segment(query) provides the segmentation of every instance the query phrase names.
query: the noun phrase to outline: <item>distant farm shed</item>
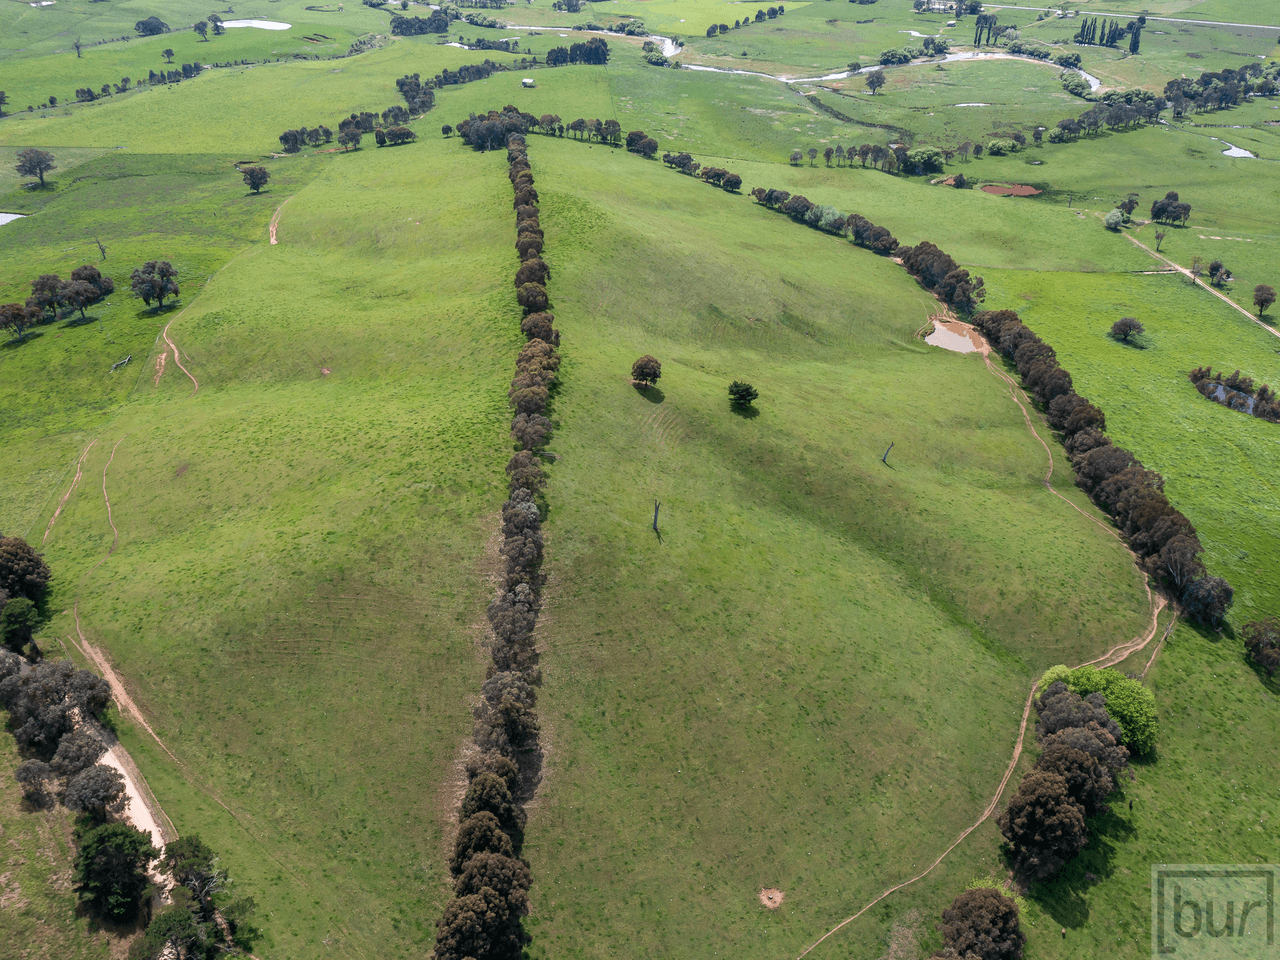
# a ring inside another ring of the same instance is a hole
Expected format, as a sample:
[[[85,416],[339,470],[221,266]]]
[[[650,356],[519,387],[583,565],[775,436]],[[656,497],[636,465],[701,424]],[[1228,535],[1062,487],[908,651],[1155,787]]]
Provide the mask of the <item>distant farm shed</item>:
[[[535,83],[534,79],[530,78],[523,78],[521,82],[523,88],[531,88],[535,87]]]

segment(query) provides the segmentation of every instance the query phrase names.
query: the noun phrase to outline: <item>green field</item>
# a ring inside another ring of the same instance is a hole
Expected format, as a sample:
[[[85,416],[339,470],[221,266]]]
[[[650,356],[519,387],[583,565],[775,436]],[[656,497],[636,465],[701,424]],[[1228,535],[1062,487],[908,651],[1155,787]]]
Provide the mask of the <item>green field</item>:
[[[111,301],[0,347],[0,397],[6,407],[0,529],[40,542],[85,450],[83,476],[42,546],[57,575],[41,646],[53,652],[79,628],[104,649],[177,763],[124,717],[119,733],[181,833],[200,832],[261,907],[259,957],[424,957],[448,892],[445,854],[471,706],[484,672],[480,643],[509,440],[506,389],[519,343],[509,187],[503,153],[477,154],[439,127],[511,102],[530,113],[614,120],[745,178],[732,195],[612,147],[530,135],[564,364],[553,406],[540,712],[547,762],[524,849],[534,871],[531,957],[740,953],[794,956],[883,890],[919,872],[980,816],[1008,764],[1028,686],[1050,664],[1087,660],[1147,629],[1151,609],[1131,556],[1109,533],[1044,489],[1047,459],[1005,386],[981,364],[914,339],[938,305],[894,264],[757,206],[749,189],[775,186],[887,225],[904,244],[932,240],[987,280],[987,308],[1016,308],[1107,414],[1109,434],[1165,476],[1168,496],[1199,528],[1209,567],[1237,588],[1230,629],[1222,637],[1179,626],[1149,673],[1164,723],[1157,759],[1142,764],[1079,860],[1027,898],[1028,958],[1145,957],[1151,862],[1251,862],[1274,814],[1275,685],[1247,667],[1236,632],[1246,620],[1277,611],[1276,427],[1204,401],[1185,375],[1205,363],[1280,385],[1273,337],[1178,276],[1100,221],[1132,189],[1143,212],[1169,189],[1194,206],[1190,226],[1171,230],[1161,250],[1179,263],[1221,257],[1236,274],[1232,295],[1247,306],[1254,283],[1276,283],[1277,104],[1266,100],[1176,123],[948,164],[973,183],[1032,183],[1040,196],[1007,199],[865,168],[786,163],[792,149],[895,141],[953,147],[1079,115],[1089,104],[1063,93],[1054,67],[1014,61],[907,65],[873,98],[860,79],[814,84],[648,67],[635,40],[611,39],[610,65],[508,73],[441,91],[413,146],[266,158],[273,180],[251,196],[233,165],[278,150],[278,133],[400,103],[395,78],[514,56],[440,46],[444,36],[400,38],[360,56],[329,60],[362,34],[387,32],[388,10],[307,11],[301,0],[249,0],[234,16],[290,21],[290,31],[235,30],[201,44],[188,26],[209,11],[182,0],[160,14],[184,32],[70,50],[70,40],[124,35],[153,10],[132,0],[0,6],[0,85],[20,115],[0,120],[4,153],[35,145],[59,159],[46,191],[21,189],[11,161],[0,172],[0,209],[29,215],[0,228],[0,303],[25,296],[33,276],[96,261],[117,283]],[[784,17],[707,40],[704,25],[755,11],[716,0],[597,4],[559,15],[541,0],[505,13],[539,32],[454,25],[448,36],[519,37],[526,52],[582,40],[571,24],[630,15],[688,42],[686,60],[792,76],[837,69],[940,26],[898,5],[790,4]],[[33,942],[33,956],[104,956],[108,944],[70,913],[65,821],[20,810],[7,772],[0,826],[25,862],[9,869],[27,904],[0,912],[0,942]],[[812,956],[880,957],[902,924],[932,953],[938,912],[974,877],[1004,876],[997,829],[988,820],[926,879],[888,898]],[[1273,53],[1276,31],[1152,23],[1139,58],[1083,47],[1087,68],[1110,83],[1151,85]],[[176,61],[288,60],[211,69],[195,80],[27,114],[25,101],[156,70],[171,45]],[[155,257],[179,267],[181,301],[157,314],[128,295],[131,269]],[[1257,21],[1254,3],[1164,0],[1149,14]],[[664,363],[659,388],[642,394],[627,382],[631,360],[647,352]],[[1007,10],[1028,36],[1059,40],[1074,24]],[[761,390],[754,417],[731,413],[725,386],[740,378]],[[1059,447],[1052,442],[1055,488],[1092,517]],[[1104,336],[1122,314],[1147,325],[1139,351]],[[1213,137],[1250,149],[1259,159],[1228,159]],[[786,891],[777,913],[760,908],[759,889]],[[161,334],[167,324],[196,390]],[[1154,247],[1152,225],[1125,231]],[[1141,673],[1151,648],[1120,666]]]

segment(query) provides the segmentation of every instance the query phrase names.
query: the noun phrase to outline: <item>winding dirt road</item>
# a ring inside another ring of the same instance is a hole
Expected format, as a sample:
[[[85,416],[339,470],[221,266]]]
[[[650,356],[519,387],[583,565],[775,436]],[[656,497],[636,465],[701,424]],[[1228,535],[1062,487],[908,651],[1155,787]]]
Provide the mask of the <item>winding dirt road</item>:
[[[989,803],[976,820],[969,826],[932,862],[918,874],[883,891],[855,913],[834,926],[797,956],[796,960],[801,960],[827,939],[893,893],[927,876],[962,842],[994,813],[1019,761],[1024,744],[1029,717],[1038,686],[1038,680],[1032,686],[1025,701],[1018,734],[1010,762]],[[1123,539],[1115,530],[1090,515],[1053,488],[1051,481],[1054,465],[1051,449],[1036,429],[1027,408],[1019,398],[1021,391],[1014,380],[991,363],[989,344],[980,350],[988,370],[1008,385],[1011,397],[1022,411],[1028,429],[1044,448],[1049,460],[1049,466],[1044,481],[1046,488],[1057,497],[1123,543]],[[1148,578],[1143,573],[1144,587],[1151,605],[1150,624],[1141,635],[1117,644],[1099,656],[1078,666],[1094,664],[1101,668],[1115,665],[1147,646],[1156,635],[1159,615],[1166,605],[1165,598],[1152,595]],[[1176,623],[1176,619],[1169,625],[1143,671],[1143,676],[1154,661],[1156,654]]]

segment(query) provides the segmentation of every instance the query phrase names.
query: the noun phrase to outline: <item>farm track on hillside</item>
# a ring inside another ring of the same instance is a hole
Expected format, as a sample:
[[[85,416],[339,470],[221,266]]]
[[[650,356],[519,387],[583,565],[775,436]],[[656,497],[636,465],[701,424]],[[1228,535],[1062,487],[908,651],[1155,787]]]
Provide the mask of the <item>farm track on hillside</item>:
[[[1038,679],[1027,695],[1011,759],[989,803],[977,819],[960,834],[940,855],[918,874],[884,890],[855,913],[835,925],[798,955],[796,960],[801,960],[826,940],[892,894],[927,876],[967,837],[993,815],[1020,759],[1030,713],[1038,688]],[[1043,483],[1050,492],[1122,543],[1123,539],[1117,531],[1090,515],[1055,489],[1051,483],[1054,467],[1052,450],[1035,428],[1029,411],[1022,401],[1027,399],[1014,380],[991,363],[989,345],[980,351],[988,370],[1008,386],[1010,396],[1022,411],[1027,428],[1045,450],[1050,462]],[[1077,666],[1096,664],[1100,669],[1115,665],[1145,648],[1154,638],[1158,630],[1158,617],[1167,604],[1166,598],[1152,595],[1148,576],[1143,572],[1143,583],[1151,608],[1149,626],[1142,634],[1117,644],[1097,657]],[[1162,644],[1176,624],[1176,617],[1169,625],[1143,671],[1144,678]]]

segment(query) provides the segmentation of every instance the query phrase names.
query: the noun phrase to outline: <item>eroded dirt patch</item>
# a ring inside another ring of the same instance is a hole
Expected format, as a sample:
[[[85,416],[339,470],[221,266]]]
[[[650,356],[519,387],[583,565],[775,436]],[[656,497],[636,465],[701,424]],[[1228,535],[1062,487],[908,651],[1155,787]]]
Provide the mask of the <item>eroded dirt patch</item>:
[[[760,890],[759,895],[759,899],[763,906],[772,910],[777,909],[782,903],[785,898],[784,892],[776,888],[765,888]]]
[[[1040,194],[1042,191],[1028,185],[1018,184],[989,184],[981,187],[982,191],[993,195],[1010,196],[1032,196]]]

